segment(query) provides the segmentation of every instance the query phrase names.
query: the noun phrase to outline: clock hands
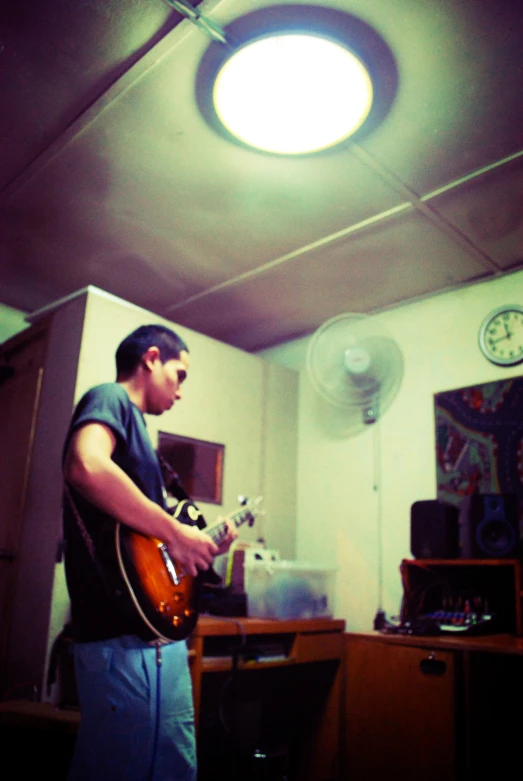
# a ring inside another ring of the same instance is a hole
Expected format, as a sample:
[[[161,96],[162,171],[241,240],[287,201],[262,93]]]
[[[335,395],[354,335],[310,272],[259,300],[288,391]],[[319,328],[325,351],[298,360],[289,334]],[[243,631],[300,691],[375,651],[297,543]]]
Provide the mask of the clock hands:
[[[496,344],[501,341],[508,339],[510,340],[511,339],[513,334],[509,331],[509,328],[507,322],[504,322],[505,335],[494,340],[495,339],[489,339],[489,343],[492,345]]]
[[[495,340],[491,339],[489,339],[489,343],[492,345],[504,340],[509,339],[511,338],[511,334],[507,332],[507,334]]]

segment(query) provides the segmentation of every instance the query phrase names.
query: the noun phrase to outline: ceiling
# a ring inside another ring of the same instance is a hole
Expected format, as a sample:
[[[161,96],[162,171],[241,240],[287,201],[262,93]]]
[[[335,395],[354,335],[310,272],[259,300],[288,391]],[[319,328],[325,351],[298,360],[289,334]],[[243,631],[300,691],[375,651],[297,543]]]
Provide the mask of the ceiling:
[[[523,266],[523,4],[506,0],[339,0],[315,5],[345,11],[373,27],[391,50],[397,73],[396,96],[382,121],[367,135],[317,156],[279,157],[246,149],[217,133],[199,111],[195,88],[199,63],[209,47],[222,46],[163,0],[53,0],[37,4],[24,0],[3,0],[0,10],[0,84],[3,100],[0,125],[0,302],[30,313],[91,284],[182,325],[248,351],[256,351],[311,332],[327,319],[343,312],[374,313],[403,302],[512,272]],[[227,0],[199,4],[198,11],[227,32],[239,18],[273,4],[256,0]]]

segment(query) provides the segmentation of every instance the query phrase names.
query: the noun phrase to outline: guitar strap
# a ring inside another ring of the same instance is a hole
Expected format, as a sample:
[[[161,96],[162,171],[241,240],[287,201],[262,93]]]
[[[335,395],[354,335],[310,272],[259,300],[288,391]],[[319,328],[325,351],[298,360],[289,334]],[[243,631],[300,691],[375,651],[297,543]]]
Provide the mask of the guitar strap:
[[[96,555],[95,549],[93,541],[77,508],[72,496],[68,483],[64,479],[64,496],[67,500],[75,518],[78,528],[95,567],[105,587],[108,589],[109,593],[112,593],[112,589],[108,586],[106,575]]]
[[[91,557],[95,563],[98,563],[96,558],[94,546],[92,539],[80,515],[72,496],[69,486],[65,480],[64,483],[64,495],[67,499],[76,521],[80,532]]]
[[[188,502],[195,507],[197,512],[195,513],[197,525],[201,529],[205,528],[206,523],[202,513],[198,509],[184,488],[177,474],[163,456],[157,453],[164,482],[167,489],[180,501],[184,501]],[[93,541],[80,515],[72,496],[68,483],[64,479],[64,494],[68,501],[78,526],[79,530],[91,557],[97,568],[101,573],[101,566],[96,557]]]
[[[204,529],[207,525],[203,515],[192,499],[185,489],[178,475],[164,456],[157,452],[157,455],[165,487],[179,502],[186,502],[181,513],[174,510],[174,516],[185,523],[183,515],[187,514],[189,518],[189,523],[195,523],[200,530]],[[191,507],[195,509],[191,513]]]
[[[206,528],[207,524],[202,513],[193,501],[181,482],[179,476],[168,461],[157,450],[157,455],[165,487],[178,501],[179,503],[170,513],[181,522],[191,525],[196,525],[201,531]],[[222,579],[211,565],[209,569],[201,573],[202,582],[209,586],[217,586],[222,583]]]

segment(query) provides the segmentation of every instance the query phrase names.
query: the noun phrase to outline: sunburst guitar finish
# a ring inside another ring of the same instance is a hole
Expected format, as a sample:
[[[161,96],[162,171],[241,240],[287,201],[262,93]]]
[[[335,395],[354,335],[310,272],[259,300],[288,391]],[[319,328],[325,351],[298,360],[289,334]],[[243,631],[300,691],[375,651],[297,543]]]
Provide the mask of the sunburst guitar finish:
[[[194,577],[185,574],[182,567],[170,555],[165,544],[161,540],[141,534],[122,524],[116,524],[116,549],[120,569],[136,610],[149,629],[160,639],[168,642],[183,640],[194,630],[198,617],[198,605],[204,573]],[[240,509],[227,517],[238,527],[245,523],[253,524],[261,501],[260,497],[252,501],[245,499]],[[227,534],[227,519],[223,519],[203,529],[219,547]],[[174,517],[190,516],[190,510],[195,507],[191,502],[181,501],[177,507]]]

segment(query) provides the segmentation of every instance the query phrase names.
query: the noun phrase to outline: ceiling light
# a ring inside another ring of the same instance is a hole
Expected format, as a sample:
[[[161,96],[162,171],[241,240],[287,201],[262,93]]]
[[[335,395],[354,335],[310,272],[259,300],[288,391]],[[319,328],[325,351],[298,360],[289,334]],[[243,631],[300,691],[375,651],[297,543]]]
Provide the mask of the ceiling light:
[[[376,31],[360,19],[336,9],[296,4],[259,9],[233,21],[226,27],[212,30],[213,40],[200,62],[196,82],[196,97],[202,114],[216,131],[233,142],[268,153],[294,156],[326,152],[348,140],[358,140],[381,122],[393,102],[397,85],[397,69],[390,49]]]
[[[218,73],[213,87],[213,102],[218,117],[225,127],[242,142],[265,151],[283,154],[304,154],[328,148],[351,136],[362,124],[369,114],[372,103],[373,93],[371,78],[362,61],[349,50],[335,41],[309,34],[288,34],[284,33],[255,40],[239,48],[225,62]]]

